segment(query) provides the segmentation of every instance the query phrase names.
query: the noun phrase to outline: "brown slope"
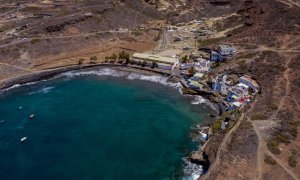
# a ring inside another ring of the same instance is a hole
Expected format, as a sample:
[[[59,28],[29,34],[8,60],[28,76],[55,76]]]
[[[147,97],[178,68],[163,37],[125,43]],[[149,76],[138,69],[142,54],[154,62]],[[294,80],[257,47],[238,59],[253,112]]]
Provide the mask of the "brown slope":
[[[299,32],[300,18],[300,8],[295,5],[291,6],[280,1],[266,0],[261,1],[257,0],[247,0],[238,12],[243,16],[245,26],[230,33],[233,36],[224,41],[237,47],[241,50],[256,52],[256,57],[252,58],[247,65],[247,74],[251,75],[258,81],[262,88],[261,94],[257,97],[257,101],[251,111],[247,113],[248,120],[243,120],[247,128],[240,127],[233,135],[233,140],[229,142],[226,150],[221,152],[222,159],[218,166],[213,169],[209,176],[204,176],[209,179],[300,179],[300,173],[297,169],[298,163],[295,167],[291,167],[289,158],[299,163],[299,149],[300,145],[298,136],[300,111],[299,88],[300,70],[299,65],[300,59],[300,36]],[[276,165],[270,165],[265,162],[267,155],[276,161]],[[239,73],[240,69],[235,68],[231,71]],[[254,115],[257,117],[255,121],[249,119]]]

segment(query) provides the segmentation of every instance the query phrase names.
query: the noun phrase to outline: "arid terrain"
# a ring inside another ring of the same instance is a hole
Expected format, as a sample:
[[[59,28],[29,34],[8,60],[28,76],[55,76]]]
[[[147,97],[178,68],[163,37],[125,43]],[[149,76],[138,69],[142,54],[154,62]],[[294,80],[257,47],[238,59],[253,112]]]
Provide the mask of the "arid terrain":
[[[220,43],[228,44],[234,46],[238,49],[239,54],[217,68],[211,73],[216,74],[227,71],[233,74],[246,74],[251,76],[261,85],[261,91],[257,96],[255,101],[246,109],[243,117],[237,120],[235,125],[225,136],[225,132],[215,135],[206,149],[211,163],[208,173],[200,178],[207,179],[300,179],[300,137],[298,133],[300,120],[300,0],[156,0],[28,0],[24,1],[16,0],[8,1],[0,0],[0,81],[17,76],[39,71],[78,64],[79,60],[83,58],[83,64],[89,64],[93,55],[97,57],[96,63],[102,62],[113,53],[119,53],[123,50],[131,54],[135,52],[151,52],[164,46],[159,53],[165,55],[183,55],[198,51],[198,48],[213,47]],[[180,27],[178,30],[189,36],[185,29],[192,29],[197,26],[192,21],[201,19],[203,23],[200,27],[212,32],[207,38],[198,39],[195,48],[193,39],[181,42],[174,42],[175,33],[168,32],[166,38],[164,34],[166,28],[172,25]],[[190,51],[182,51],[183,46],[190,46],[194,49]]]

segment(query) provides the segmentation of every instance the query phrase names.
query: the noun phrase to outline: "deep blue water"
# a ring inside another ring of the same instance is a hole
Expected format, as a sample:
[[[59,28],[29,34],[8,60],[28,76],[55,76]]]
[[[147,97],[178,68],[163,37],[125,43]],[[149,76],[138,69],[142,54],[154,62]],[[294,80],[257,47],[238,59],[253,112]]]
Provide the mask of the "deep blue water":
[[[203,122],[210,110],[205,105],[192,105],[188,99],[180,95],[176,89],[145,81],[134,81],[123,78],[101,77],[90,75],[90,76],[67,78],[61,78],[44,82],[29,86],[23,86],[0,94],[0,120],[5,120],[0,125],[0,179],[39,179],[43,180],[50,179],[149,179],[179,179],[183,176],[182,157],[186,156],[195,146],[189,135],[191,126]],[[25,141],[20,143],[20,139],[25,136],[29,138]],[[31,120],[27,117],[34,112],[35,117]]]

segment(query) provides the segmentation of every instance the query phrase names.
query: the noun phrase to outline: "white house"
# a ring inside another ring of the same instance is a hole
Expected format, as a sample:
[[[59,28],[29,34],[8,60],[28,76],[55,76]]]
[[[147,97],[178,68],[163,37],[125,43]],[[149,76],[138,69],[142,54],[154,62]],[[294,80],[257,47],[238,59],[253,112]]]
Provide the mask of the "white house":
[[[237,52],[236,48],[226,45],[219,45],[219,53],[223,56],[228,56],[236,54]]]
[[[239,82],[246,85],[252,89],[256,92],[258,92],[259,88],[259,86],[256,81],[255,81],[248,76],[243,76],[239,78]]]

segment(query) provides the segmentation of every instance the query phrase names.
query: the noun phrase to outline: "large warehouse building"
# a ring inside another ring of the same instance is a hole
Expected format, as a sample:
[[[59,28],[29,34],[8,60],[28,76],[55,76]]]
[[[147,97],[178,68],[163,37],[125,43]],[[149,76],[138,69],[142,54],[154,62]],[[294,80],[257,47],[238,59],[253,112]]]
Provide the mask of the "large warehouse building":
[[[134,53],[132,57],[132,61],[134,61],[136,63],[146,61],[147,63],[147,65],[151,65],[154,61],[155,62],[157,63],[157,67],[161,69],[170,70],[172,69],[172,67],[177,60],[178,59],[162,56],[150,54],[138,53]]]

